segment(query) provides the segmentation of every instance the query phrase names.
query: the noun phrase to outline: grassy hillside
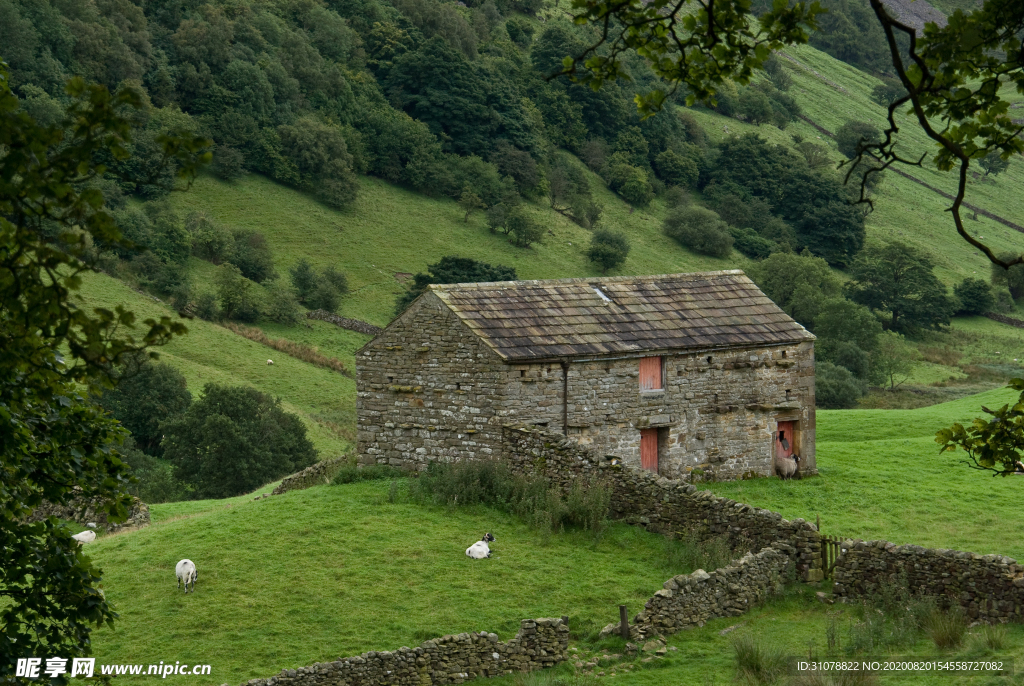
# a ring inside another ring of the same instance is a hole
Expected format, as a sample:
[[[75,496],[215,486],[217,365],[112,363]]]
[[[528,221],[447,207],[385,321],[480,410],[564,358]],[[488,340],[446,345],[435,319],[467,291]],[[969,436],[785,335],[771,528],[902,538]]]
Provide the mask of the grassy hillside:
[[[569,614],[578,629],[599,627],[615,619],[619,602],[636,609],[671,573],[661,537],[618,524],[596,545],[586,535],[555,535],[547,541],[514,518],[489,510],[465,511],[388,502],[388,482],[365,483],[318,487],[254,502],[249,497],[201,505],[183,513],[177,504],[153,506],[154,524],[140,531],[103,537],[89,547],[90,556],[104,569],[103,588],[121,616],[115,631],[104,629],[94,633],[94,652],[100,663],[189,660],[213,665],[214,683],[237,683],[280,670],[375,649],[412,645],[438,635],[476,630],[497,631],[504,639],[514,635],[522,618]],[[175,592],[174,564],[185,556],[196,561],[199,573],[195,596]],[[494,557],[484,561],[470,561],[463,550],[485,531],[495,532]]]

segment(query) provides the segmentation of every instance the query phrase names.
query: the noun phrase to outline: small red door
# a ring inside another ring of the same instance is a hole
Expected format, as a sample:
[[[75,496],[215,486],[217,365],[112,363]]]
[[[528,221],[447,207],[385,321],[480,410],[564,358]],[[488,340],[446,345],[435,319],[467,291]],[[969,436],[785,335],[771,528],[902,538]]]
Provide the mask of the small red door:
[[[658,472],[658,431],[655,427],[651,429],[641,429],[641,462],[642,468],[656,473]]]
[[[778,430],[776,434],[775,445],[777,457],[791,457],[794,452],[794,433],[795,421],[777,421]]]

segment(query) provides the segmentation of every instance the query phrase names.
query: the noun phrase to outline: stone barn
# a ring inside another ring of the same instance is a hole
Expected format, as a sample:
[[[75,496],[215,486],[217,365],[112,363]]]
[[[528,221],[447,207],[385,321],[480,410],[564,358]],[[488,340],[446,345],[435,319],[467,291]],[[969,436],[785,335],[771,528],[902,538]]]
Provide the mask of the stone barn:
[[[799,454],[802,473],[815,473],[814,336],[778,308],[741,270],[684,274],[433,285],[381,333],[357,352],[358,453],[362,464],[382,463],[420,469],[430,461],[502,457],[502,427],[514,424],[537,425],[569,437],[599,454],[673,478],[729,479],[771,475],[776,454]]]

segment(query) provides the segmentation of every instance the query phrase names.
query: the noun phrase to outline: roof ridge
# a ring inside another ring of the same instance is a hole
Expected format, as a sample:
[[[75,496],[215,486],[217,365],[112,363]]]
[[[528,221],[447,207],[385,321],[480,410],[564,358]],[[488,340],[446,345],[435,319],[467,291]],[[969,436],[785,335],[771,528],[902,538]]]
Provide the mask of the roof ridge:
[[[694,280],[701,278],[741,275],[745,276],[745,271],[738,269],[729,270],[649,275],[628,275],[609,277],[575,277],[555,279],[518,280],[510,281],[488,282],[476,282],[452,284],[428,284],[427,289],[433,291],[446,291],[458,286],[458,290],[474,290],[483,288],[567,284],[582,284],[586,285],[633,282],[659,279]]]

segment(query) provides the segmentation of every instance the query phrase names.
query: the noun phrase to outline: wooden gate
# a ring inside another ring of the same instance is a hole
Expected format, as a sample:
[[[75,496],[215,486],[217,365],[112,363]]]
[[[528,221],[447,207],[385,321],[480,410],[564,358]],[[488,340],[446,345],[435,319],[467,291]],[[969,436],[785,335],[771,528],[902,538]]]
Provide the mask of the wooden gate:
[[[839,556],[842,554],[841,539],[836,536],[832,536],[822,535],[820,540],[821,552],[822,570],[825,578],[832,578],[832,574]]]

